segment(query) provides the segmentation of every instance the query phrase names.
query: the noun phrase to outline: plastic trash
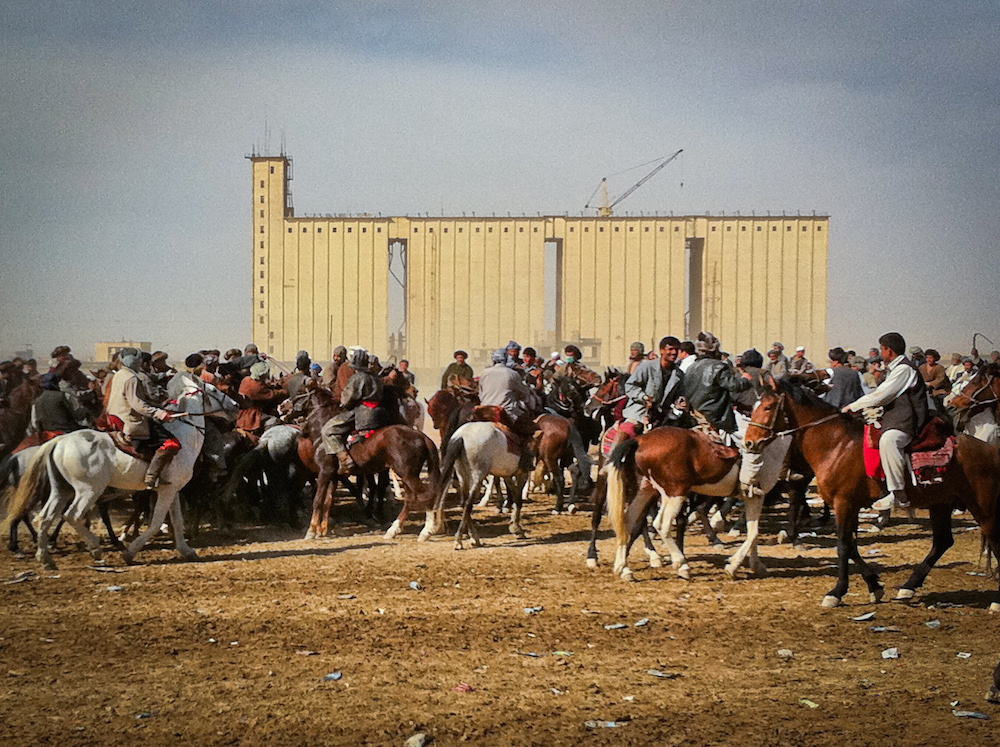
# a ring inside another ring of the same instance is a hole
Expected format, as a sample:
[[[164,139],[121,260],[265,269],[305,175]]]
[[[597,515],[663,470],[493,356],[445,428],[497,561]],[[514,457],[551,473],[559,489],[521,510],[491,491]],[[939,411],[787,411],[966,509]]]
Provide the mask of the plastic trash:
[[[932,620],[925,623],[926,627],[933,629],[939,628],[942,623],[938,620]]]
[[[559,650],[553,652],[553,656],[560,656],[567,657],[575,655],[570,651]]]
[[[109,592],[119,592],[123,591],[125,587],[118,585],[110,585],[105,589]]]
[[[533,607],[527,607],[523,608],[524,613],[529,615],[534,614],[540,613],[544,610],[544,606],[535,606]]]
[[[876,617],[876,612],[869,612],[855,617],[849,618],[853,621],[858,622],[866,622],[872,620]]]
[[[328,674],[323,677],[323,681],[338,681],[342,679],[343,675],[341,671],[336,671]]]
[[[679,678],[682,674],[675,672],[666,672],[659,670],[651,669],[646,672],[647,674],[658,678],[669,679],[674,679]]]
[[[319,655],[319,652],[310,650],[298,650],[294,653],[301,656],[314,656]]]
[[[780,649],[776,652],[778,656],[783,659],[790,659],[794,657],[794,653],[789,649]]]
[[[589,720],[584,722],[587,728],[617,728],[623,726],[627,722],[609,721],[597,721]]]
[[[884,659],[897,659],[901,656],[897,647],[892,647],[882,651],[880,656]]]
[[[464,693],[468,693],[475,692],[476,688],[469,684],[468,683],[460,682],[452,689],[453,692]]]
[[[412,581],[409,585],[409,588],[415,591],[421,591],[423,588],[420,583],[416,581]]]
[[[961,652],[957,653],[957,658],[964,659],[969,659],[972,657],[972,653],[968,652]]]
[[[870,629],[871,631],[876,633],[895,632],[900,632],[900,628],[893,626],[871,626]]]
[[[346,594],[341,594],[337,596],[337,599],[342,600],[349,600],[356,599],[356,595],[348,593]]]
[[[647,618],[643,618],[634,623],[634,627],[641,627],[649,625],[651,619]]]
[[[819,707],[817,703],[809,699],[805,698],[800,698],[798,702],[802,705],[806,706],[811,709],[815,709]]]
[[[629,626],[623,623],[616,623],[612,624],[603,625],[606,630],[614,630],[621,629],[629,627]]]
[[[985,720],[991,720],[990,716],[980,712],[975,711],[957,710],[953,709],[952,713],[957,717],[978,719]]]

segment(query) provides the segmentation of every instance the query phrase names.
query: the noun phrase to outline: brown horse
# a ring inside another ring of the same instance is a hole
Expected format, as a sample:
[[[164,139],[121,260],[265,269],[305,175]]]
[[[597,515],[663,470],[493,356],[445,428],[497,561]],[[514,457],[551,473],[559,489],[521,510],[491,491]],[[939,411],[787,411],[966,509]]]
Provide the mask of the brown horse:
[[[0,408],[0,458],[9,454],[22,442],[29,424],[32,405],[41,391],[41,385],[34,379],[23,374],[23,372],[16,369],[10,373],[9,386],[10,392],[7,397],[7,406]]]
[[[1000,441],[1000,386],[1000,365],[991,364],[978,372],[948,403],[948,408],[956,424],[956,428],[995,445]]]
[[[627,555],[632,544],[642,531],[647,510],[654,500],[661,499],[661,506],[654,525],[671,554],[672,562],[681,578],[690,578],[690,570],[682,549],[670,534],[670,528],[691,492],[712,496],[730,496],[740,492],[738,451],[714,443],[700,431],[666,426],[654,429],[635,438],[622,441],[612,451],[607,464],[607,497],[608,513],[616,535],[615,573],[626,579],[632,579],[632,572],[627,566]],[[732,578],[747,557],[754,573],[767,572],[757,554],[757,541],[763,497],[756,494],[742,497],[746,506],[747,538],[726,565],[726,571]],[[646,546],[653,566],[658,565],[658,556]]]
[[[463,389],[446,388],[438,391],[427,402],[427,414],[431,417],[433,426],[439,433],[442,454],[446,450],[451,437],[460,426],[472,420],[475,408],[479,403],[478,397],[474,392]]]
[[[854,559],[868,588],[871,601],[880,601],[885,592],[876,572],[867,564],[858,551],[856,537],[859,509],[869,506],[882,492],[877,483],[866,475],[863,456],[863,429],[860,421],[840,412],[794,381],[776,382],[768,376],[767,382],[746,433],[745,442],[748,449],[759,449],[780,434],[791,434],[795,448],[799,450],[815,472],[820,495],[833,508],[838,534],[838,582],[823,599],[823,607],[840,605],[849,587],[849,562]],[[941,483],[925,486],[907,486],[906,495],[913,507],[929,509],[933,535],[931,550],[896,594],[898,599],[911,599],[938,560],[953,543],[951,517],[953,509],[968,509],[981,528],[985,544],[994,555],[1000,557],[1000,450],[971,436],[958,435],[955,457]],[[1000,610],[1000,601],[994,601],[990,608]]]
[[[604,379],[590,396],[585,409],[586,414],[600,422],[603,430],[607,430],[616,420],[616,412],[620,412],[626,398],[624,391],[624,383],[627,377],[618,368],[608,368],[605,372]]]
[[[403,509],[387,534],[387,538],[396,536],[409,511],[422,510],[430,512],[437,496],[439,477],[439,461],[437,449],[428,436],[406,425],[392,425],[375,431],[368,437],[348,449],[357,467],[357,473],[362,476],[375,475],[391,470],[396,474],[402,487]],[[307,538],[327,536],[329,516],[333,501],[333,490],[320,490],[318,484]],[[316,455],[324,454],[324,472],[329,468],[336,479],[338,467],[337,460],[318,449]],[[428,475],[426,485],[421,477],[421,470],[426,467]]]
[[[555,512],[562,513],[564,505],[564,480],[563,469],[569,468],[572,479],[569,499],[570,509],[572,513],[578,490],[586,490],[591,488],[591,461],[583,440],[571,421],[561,415],[544,414],[534,420],[538,429],[532,437],[530,444],[530,448],[546,471],[551,476],[552,488],[556,497]]]

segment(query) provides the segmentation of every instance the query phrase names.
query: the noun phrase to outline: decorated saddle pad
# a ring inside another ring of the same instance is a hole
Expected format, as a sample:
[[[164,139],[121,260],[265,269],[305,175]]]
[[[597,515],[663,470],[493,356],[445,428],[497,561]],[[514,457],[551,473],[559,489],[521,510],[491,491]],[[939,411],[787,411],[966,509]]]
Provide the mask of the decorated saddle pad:
[[[366,430],[354,431],[348,436],[347,443],[348,449],[367,440],[375,433],[377,429],[364,429]]]
[[[954,458],[957,440],[954,436],[946,438],[943,446],[937,450],[915,452],[910,455],[913,471],[918,483],[922,485],[928,485],[943,482],[948,466]]]

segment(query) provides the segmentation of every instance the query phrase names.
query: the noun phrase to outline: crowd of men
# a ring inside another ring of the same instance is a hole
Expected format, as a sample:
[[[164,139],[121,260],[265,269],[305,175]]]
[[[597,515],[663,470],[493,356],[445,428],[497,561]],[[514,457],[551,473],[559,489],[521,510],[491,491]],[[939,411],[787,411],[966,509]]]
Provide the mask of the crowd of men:
[[[622,371],[624,393],[616,415],[618,432],[629,438],[658,425],[701,426],[728,443],[740,445],[756,398],[754,386],[765,374],[779,381],[791,375],[821,383],[822,399],[846,412],[880,407],[884,412],[880,448],[888,490],[900,504],[905,468],[902,453],[930,411],[944,412],[949,399],[985,365],[1000,362],[998,350],[985,361],[974,348],[968,356],[955,353],[946,369],[937,350],[910,346],[908,357],[902,335],[889,332],[865,357],[837,346],[829,350],[825,364],[810,362],[802,345],[789,358],[778,341],[765,354],[751,348],[732,360],[712,333],[702,331],[695,340],[682,341],[668,334],[648,355],[642,342],[634,342]],[[361,348],[336,347],[326,367],[312,361],[307,351],[299,351],[292,371],[276,376],[279,366],[251,344],[243,350],[203,350],[187,355],[180,371],[170,366],[166,353],[123,348],[107,368],[86,374],[68,346],[55,348],[46,373],[39,372],[36,360],[0,362],[0,407],[4,407],[13,381],[27,378],[41,385],[32,409],[28,437],[45,437],[95,425],[124,435],[153,454],[146,477],[147,486],[154,487],[180,446],[163,424],[178,415],[164,406],[187,386],[207,382],[233,397],[241,407],[236,426],[253,439],[279,417],[278,405],[314,387],[328,388],[343,410],[322,428],[323,443],[347,472],[354,468],[345,444],[348,434],[398,422],[398,414],[386,410],[378,359]],[[583,363],[581,349],[571,343],[544,360],[535,349],[512,341],[492,353],[491,364],[477,377],[464,350],[455,350],[454,361],[442,372],[441,387],[476,393],[480,405],[498,408],[508,415],[511,431],[526,440],[535,429],[535,420],[553,389],[568,381],[579,385],[566,391],[587,391],[601,379]],[[741,476],[745,490],[754,490],[760,455],[744,454]],[[416,379],[405,359],[397,367],[415,396]],[[88,407],[88,392],[101,398]]]

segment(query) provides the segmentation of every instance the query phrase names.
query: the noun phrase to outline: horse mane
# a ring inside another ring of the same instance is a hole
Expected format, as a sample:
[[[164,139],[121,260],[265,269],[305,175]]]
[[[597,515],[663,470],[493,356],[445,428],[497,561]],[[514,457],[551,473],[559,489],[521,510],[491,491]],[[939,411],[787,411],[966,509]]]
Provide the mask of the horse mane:
[[[820,398],[818,394],[808,385],[812,382],[793,375],[777,382],[777,391],[787,393],[797,404],[805,406],[814,406],[823,407],[829,410],[834,410],[834,407]]]

